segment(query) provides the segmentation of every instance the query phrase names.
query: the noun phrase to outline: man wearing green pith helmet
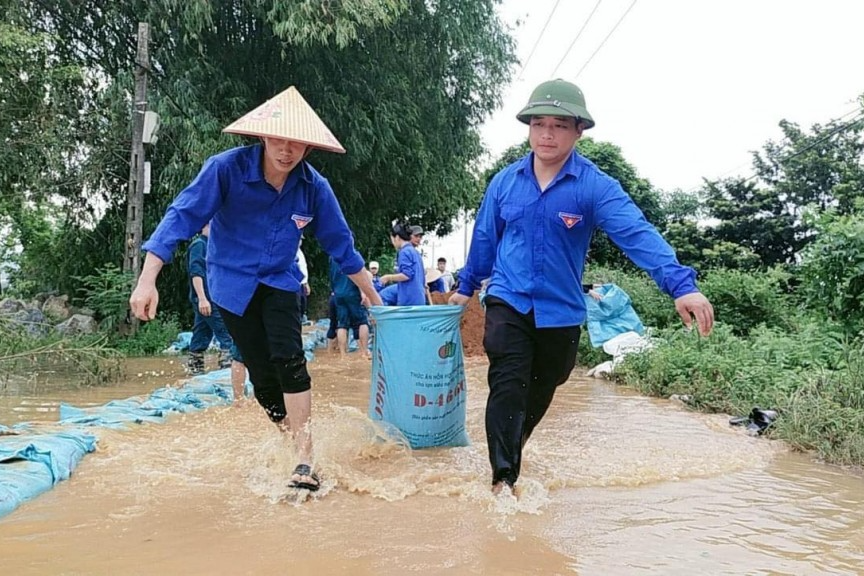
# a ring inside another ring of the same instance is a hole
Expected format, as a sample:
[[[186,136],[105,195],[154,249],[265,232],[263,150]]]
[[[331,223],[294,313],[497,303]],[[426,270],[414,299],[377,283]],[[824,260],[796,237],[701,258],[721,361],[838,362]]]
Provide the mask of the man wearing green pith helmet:
[[[478,212],[466,265],[461,272],[458,292],[449,298],[451,304],[464,305],[487,278],[484,347],[489,359],[486,428],[494,493],[513,488],[520,474],[523,447],[549,407],[557,387],[567,380],[575,364],[581,326],[587,315],[582,286],[584,263],[594,229],[601,229],[674,300],[675,307],[687,327],[695,320],[701,335],[708,336],[715,320],[711,303],[697,290],[694,270],[679,264],[672,248],[648,222],[619,183],[573,149],[584,131],[595,126],[580,88],[569,82],[558,79],[542,83],[535,89],[516,119],[528,125],[531,153],[501,170],[491,181]]]

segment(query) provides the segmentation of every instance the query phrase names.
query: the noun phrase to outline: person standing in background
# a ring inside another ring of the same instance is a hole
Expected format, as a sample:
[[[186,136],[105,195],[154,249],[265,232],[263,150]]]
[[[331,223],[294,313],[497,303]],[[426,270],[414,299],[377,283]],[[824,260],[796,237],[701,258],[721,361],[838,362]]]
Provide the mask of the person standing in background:
[[[348,330],[356,327],[358,338],[359,347],[365,358],[372,358],[368,348],[369,338],[369,329],[367,312],[363,305],[363,298],[358,288],[341,270],[338,264],[331,257],[329,274],[336,311],[336,338],[339,351],[343,358],[347,357],[348,349]]]
[[[194,313],[194,321],[186,369],[191,376],[205,373],[204,355],[215,335],[220,347],[219,368],[228,368],[231,364],[231,350],[234,344],[218,309],[211,305],[207,283],[207,248],[210,226],[208,222],[201,230],[200,234],[193,239],[187,251],[187,270],[190,280],[189,297]]]
[[[441,279],[443,283],[444,288],[443,292],[449,292],[453,289],[454,283],[454,278],[451,272],[447,271],[447,261],[445,257],[440,257],[437,261],[437,268],[441,273]]]
[[[410,239],[411,244],[419,251],[425,233],[422,227],[418,225],[414,225],[409,228],[411,234]]]
[[[387,300],[392,302],[391,294],[394,290],[386,286],[390,284],[395,284],[395,304],[399,306],[413,306],[426,304],[426,291],[425,272],[420,254],[412,243],[412,232],[400,223],[392,225],[391,234],[391,243],[397,251],[396,272],[381,277],[381,284],[386,287],[382,292],[387,292]]]
[[[304,325],[308,323],[308,298],[311,292],[311,288],[309,282],[308,268],[306,258],[302,250],[303,238],[301,234],[298,248],[296,265],[301,275],[301,288],[298,294],[300,300],[301,322]]]
[[[381,283],[379,273],[379,263],[376,261],[370,261],[368,267],[369,271],[372,276],[372,283],[376,290],[380,293],[384,286]]]

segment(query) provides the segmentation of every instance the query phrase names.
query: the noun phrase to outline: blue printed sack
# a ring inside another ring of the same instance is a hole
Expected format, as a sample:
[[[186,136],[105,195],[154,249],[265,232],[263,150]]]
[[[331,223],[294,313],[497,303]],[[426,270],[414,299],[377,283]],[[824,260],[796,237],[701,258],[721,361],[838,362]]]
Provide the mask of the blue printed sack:
[[[644,328],[637,314],[632,306],[630,297],[624,290],[614,284],[606,284],[594,289],[603,297],[599,302],[585,294],[587,309],[587,325],[589,337],[593,347],[600,347],[607,341],[620,334],[631,331],[640,334],[644,334]]]
[[[446,305],[418,306],[372,307],[371,312],[376,323],[373,351],[372,382],[370,392],[368,415],[373,420],[386,422],[397,428],[414,449],[441,446],[467,446],[469,442],[466,431],[466,384],[460,326],[463,307]]]

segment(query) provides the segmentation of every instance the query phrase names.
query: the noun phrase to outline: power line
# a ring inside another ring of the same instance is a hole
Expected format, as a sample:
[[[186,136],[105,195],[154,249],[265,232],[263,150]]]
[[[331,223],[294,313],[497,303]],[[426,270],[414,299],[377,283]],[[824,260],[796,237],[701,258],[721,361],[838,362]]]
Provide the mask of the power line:
[[[527,66],[534,54],[551,20],[559,5],[561,0],[556,0],[556,1],[540,33],[519,73],[517,80],[521,80],[524,72]]]
[[[852,127],[856,124],[864,119],[864,110],[860,110],[858,116],[848,122],[839,126],[827,134],[815,141],[811,143],[802,149],[792,153],[778,160],[778,163],[784,163],[809,151],[830,139],[834,136]],[[758,174],[754,174],[743,181],[746,182],[758,177]]]
[[[636,4],[637,0],[634,0],[616,23],[608,34],[597,48],[579,70],[576,74],[575,78],[578,78],[581,73],[593,59],[595,55],[599,52],[615,31]]]
[[[553,78],[562,64],[585,29],[603,0],[598,0],[596,4],[593,9],[573,40],[556,66],[552,74]]]
[[[846,113],[834,120],[837,121],[857,113],[856,117],[836,128],[800,150],[794,152],[778,160],[778,163],[784,163],[809,151],[830,139],[834,136],[848,129],[852,128],[855,124],[864,120],[864,109],[857,109]],[[742,184],[749,182],[759,177],[759,173],[754,173],[740,181]],[[685,190],[685,193],[695,193],[703,188],[705,184]],[[721,180],[732,171],[728,171],[722,175],[712,179],[709,182]]]

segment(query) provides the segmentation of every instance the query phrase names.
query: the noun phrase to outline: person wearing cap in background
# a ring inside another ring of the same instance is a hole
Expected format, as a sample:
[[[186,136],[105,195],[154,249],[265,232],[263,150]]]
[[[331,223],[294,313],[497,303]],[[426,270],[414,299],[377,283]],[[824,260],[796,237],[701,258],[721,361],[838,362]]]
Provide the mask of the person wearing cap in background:
[[[368,265],[369,272],[372,276],[372,283],[377,292],[381,292],[384,287],[381,283],[379,273],[379,263],[376,261],[370,261]]]
[[[210,293],[243,358],[258,402],[272,421],[293,435],[298,464],[291,477],[290,486],[315,491],[321,484],[314,471],[311,430],[311,383],[303,349],[299,301],[300,275],[292,273],[302,233],[313,234],[323,248],[359,288],[370,304],[381,304],[332,188],[326,179],[304,159],[311,148],[340,152],[346,151],[296,89],[292,86],[225,128],[225,132],[259,137],[258,143],[228,150],[207,159],[197,177],[177,196],[143,248],[147,252],[141,274],[129,301],[133,314],[142,321],[155,318],[158,304],[157,277],[164,264],[169,262],[178,243],[191,237],[208,221],[211,225],[207,263]]]
[[[451,304],[465,305],[487,277],[484,347],[489,359],[486,428],[494,493],[508,486],[512,490],[520,474],[523,447],[551,404],[557,386],[567,380],[575,364],[581,324],[586,321],[586,306],[582,292],[582,273],[593,230],[600,228],[674,300],[676,309],[688,328],[694,317],[701,335],[710,335],[714,319],[712,305],[697,289],[694,270],[679,264],[674,251],[646,219],[620,185],[573,149],[583,132],[596,124],[586,108],[583,92],[572,83],[558,79],[539,84],[517,118],[527,125],[531,153],[499,171],[490,182],[477,215],[467,262],[459,275],[459,289],[448,299]]]
[[[419,250],[420,244],[422,243],[423,237],[425,233],[422,227],[417,225],[414,225],[409,228],[411,234],[410,241],[415,248]]]
[[[425,272],[419,251],[413,247],[411,230],[398,222],[392,226],[390,236],[392,244],[397,251],[397,259],[394,273],[381,276],[381,284],[386,287],[382,291],[382,297],[389,305],[408,306],[426,305],[426,289]]]

